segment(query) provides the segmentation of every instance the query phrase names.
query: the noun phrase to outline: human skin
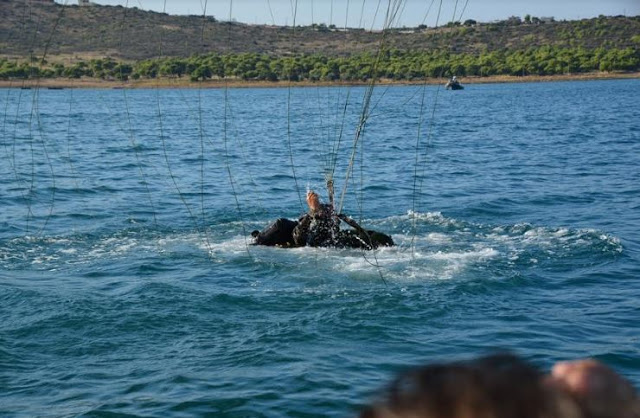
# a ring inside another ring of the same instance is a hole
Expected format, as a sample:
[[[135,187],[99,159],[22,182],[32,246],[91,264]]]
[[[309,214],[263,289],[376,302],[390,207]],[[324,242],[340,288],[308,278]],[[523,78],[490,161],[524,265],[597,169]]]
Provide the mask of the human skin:
[[[308,205],[312,212],[318,211],[320,208],[320,203],[318,195],[313,191],[308,191],[307,194],[306,198]]]
[[[580,406],[586,416],[593,417],[640,418],[640,402],[633,387],[628,381],[608,367],[593,359],[560,362],[554,365],[549,376],[549,383],[572,396]]]

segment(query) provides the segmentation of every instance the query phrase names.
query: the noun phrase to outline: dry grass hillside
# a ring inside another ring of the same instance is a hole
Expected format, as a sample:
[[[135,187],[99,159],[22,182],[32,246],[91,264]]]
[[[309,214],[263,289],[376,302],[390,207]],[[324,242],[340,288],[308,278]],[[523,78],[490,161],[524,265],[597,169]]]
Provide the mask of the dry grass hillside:
[[[116,59],[138,60],[160,56],[184,57],[207,52],[231,53],[254,52],[276,56],[319,53],[328,56],[343,56],[374,49],[378,46],[381,34],[357,29],[343,30],[330,30],[323,25],[311,27],[278,27],[221,22],[212,17],[192,16],[175,16],[119,6],[104,6],[82,7],[40,3],[24,0],[0,0],[0,57],[13,58],[41,57],[46,52],[49,60],[111,56]],[[590,49],[602,47],[640,47],[640,17],[626,17],[618,16],[585,20],[539,24],[520,24],[508,21],[488,24],[462,25],[432,29],[428,28],[395,30],[388,34],[388,45],[405,50],[422,50],[445,49],[458,53],[463,52],[479,53],[499,49],[517,50],[544,45]]]

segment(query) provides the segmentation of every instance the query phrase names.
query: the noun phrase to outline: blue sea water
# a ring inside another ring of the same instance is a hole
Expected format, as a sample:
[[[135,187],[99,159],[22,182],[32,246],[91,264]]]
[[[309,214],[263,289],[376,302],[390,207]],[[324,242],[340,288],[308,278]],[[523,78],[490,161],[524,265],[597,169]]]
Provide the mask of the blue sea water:
[[[366,91],[364,87],[202,90],[1,90],[0,154],[0,415],[45,416],[196,416],[352,416],[398,372],[420,363],[465,359],[508,349],[546,370],[558,360],[595,356],[640,386],[640,80],[607,81],[471,85],[459,92],[424,86],[376,87],[363,134],[353,145]],[[307,188],[318,189],[326,200],[324,176],[335,165],[336,197],[340,201],[352,151],[354,165],[344,196],[344,211],[368,227],[392,234],[398,246],[370,252],[313,248],[283,249],[250,246],[249,233],[283,216],[295,218],[304,211],[301,201]]]

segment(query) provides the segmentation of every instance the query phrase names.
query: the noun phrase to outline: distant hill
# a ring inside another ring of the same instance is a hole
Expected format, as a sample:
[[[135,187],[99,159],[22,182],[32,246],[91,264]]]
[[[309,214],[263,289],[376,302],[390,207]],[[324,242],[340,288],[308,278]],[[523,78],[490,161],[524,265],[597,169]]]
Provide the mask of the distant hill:
[[[19,0],[0,0],[0,57],[15,59],[27,58],[31,56],[41,57],[46,47],[48,60],[63,59],[67,60],[103,57],[135,61],[157,57],[184,57],[211,52],[230,54],[250,52],[278,57],[305,54],[321,54],[328,57],[347,56],[376,49],[382,33],[355,29],[342,30],[319,25],[296,28],[221,22],[212,17],[192,16],[175,16],[119,6],[64,6],[54,3]],[[640,48],[640,17],[617,16],[575,21],[536,23],[537,19],[527,19],[528,23],[515,19],[495,23],[477,24],[472,21],[436,29],[423,27],[396,29],[387,34],[386,42],[392,48],[411,51],[447,51],[457,54],[464,53],[477,54],[500,50],[524,50],[534,47],[551,46],[565,48]]]

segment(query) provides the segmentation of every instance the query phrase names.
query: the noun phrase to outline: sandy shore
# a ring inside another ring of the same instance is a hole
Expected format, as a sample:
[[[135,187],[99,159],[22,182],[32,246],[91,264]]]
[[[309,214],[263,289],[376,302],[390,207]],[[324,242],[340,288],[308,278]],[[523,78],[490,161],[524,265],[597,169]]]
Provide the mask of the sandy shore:
[[[125,82],[86,78],[78,79],[54,78],[55,79],[7,80],[0,80],[0,88],[18,88],[22,87],[35,88],[89,88],[93,89],[100,88],[108,89],[131,88],[234,88],[262,87],[266,88],[294,86],[299,87],[363,85],[367,82],[292,82],[282,81],[278,82],[258,81],[226,80],[210,80],[199,82],[192,82],[187,78],[176,79],[134,80]],[[479,77],[459,77],[461,84],[541,82],[614,79],[640,78],[640,71],[630,73],[594,73],[547,76],[501,76]],[[384,80],[375,82],[380,85],[414,85],[424,84],[425,80],[407,81]],[[427,79],[425,84],[445,84],[447,79]]]

